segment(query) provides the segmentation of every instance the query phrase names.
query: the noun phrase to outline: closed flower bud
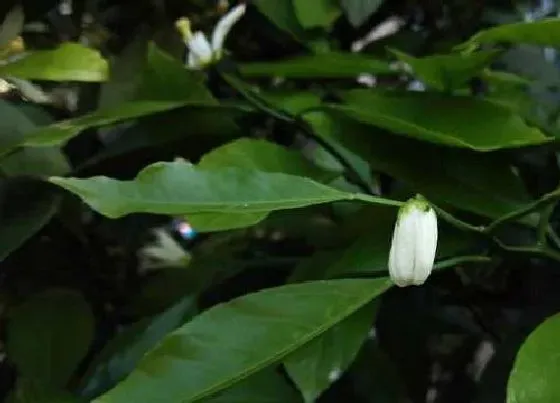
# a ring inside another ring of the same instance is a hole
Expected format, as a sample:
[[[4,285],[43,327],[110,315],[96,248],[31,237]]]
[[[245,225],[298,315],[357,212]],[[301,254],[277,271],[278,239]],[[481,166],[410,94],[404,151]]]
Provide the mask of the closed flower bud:
[[[437,227],[437,216],[433,209],[421,196],[409,200],[400,208],[393,235],[388,264],[391,278],[396,285],[402,287],[412,285],[420,285],[424,283],[432,271],[436,253],[438,232]]]

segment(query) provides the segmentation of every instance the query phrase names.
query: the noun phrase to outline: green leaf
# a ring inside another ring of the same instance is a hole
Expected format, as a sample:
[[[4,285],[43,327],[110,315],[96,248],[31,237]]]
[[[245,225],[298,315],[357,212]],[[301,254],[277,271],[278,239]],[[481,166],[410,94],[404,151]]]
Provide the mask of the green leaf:
[[[300,176],[305,176],[320,182],[325,182],[333,179],[337,175],[320,168],[308,160],[299,152],[262,140],[242,138],[215,149],[203,157],[198,165],[200,168],[209,169],[219,169],[229,167],[235,167],[258,170],[266,172],[274,172]]]
[[[433,143],[482,151],[487,151],[547,143],[551,141],[540,130],[528,126],[520,116],[505,106],[486,100],[462,96],[451,96],[437,93],[393,92],[362,90],[351,90],[341,95],[346,104],[338,105],[329,105],[331,109],[337,110],[358,121],[379,127],[406,136]]]
[[[287,357],[284,362],[287,372],[300,390],[306,403],[312,403],[333,383],[343,374],[356,357],[369,331],[374,320],[375,310],[377,303],[369,303],[326,332]]]
[[[120,106],[106,109],[101,109],[87,115],[72,119],[64,120],[42,128],[40,128],[31,133],[25,141],[24,145],[29,146],[41,146],[62,144],[84,130],[92,127],[107,126],[127,120],[171,110],[176,109],[191,103],[197,105],[196,101],[131,101],[118,105]]]
[[[359,199],[381,204],[400,205],[390,200],[343,192],[318,183],[306,178],[290,175],[235,168],[216,170],[201,169],[181,160],[168,163],[162,162],[153,164],[145,168],[131,181],[120,181],[105,177],[94,177],[87,179],[51,177],[50,181],[76,194],[94,209],[110,218],[117,218],[127,214],[138,212],[161,214],[230,213],[239,214],[266,213],[277,210],[290,209],[341,200]]]
[[[98,51],[91,49],[79,44],[69,42],[61,45],[55,49],[34,51],[22,57],[9,62],[0,66],[0,76],[11,76],[24,79],[35,80],[64,81],[101,82],[106,80],[108,76],[108,64]]]
[[[375,13],[382,4],[384,0],[341,0],[341,5],[347,17],[350,22],[354,27],[358,27],[367,21],[373,13]]]
[[[23,107],[19,107],[7,101],[0,99],[0,157],[4,156],[11,151],[22,142],[22,138],[37,127],[25,112]]]
[[[557,352],[558,348],[558,337],[560,333],[560,314],[556,314],[542,323],[531,333],[518,352],[507,386],[507,403],[550,403],[560,401],[560,387],[557,380],[560,373],[560,356]]]
[[[461,47],[475,46],[480,44],[501,42],[514,43],[521,43],[540,46],[560,47],[560,37],[558,33],[560,30],[560,18],[549,18],[531,22],[521,22],[501,25],[479,32],[473,36],[465,43]]]
[[[12,186],[3,189],[3,196],[5,201],[3,207],[4,213],[0,220],[0,262],[5,259],[43,228],[52,218],[58,210],[60,199],[59,195],[54,194],[51,189],[37,189],[28,183],[21,183],[17,182]]]
[[[283,358],[306,343],[317,337],[386,290],[391,285],[387,279],[370,280],[341,280],[300,284],[274,288],[247,295],[209,309],[164,339],[155,349],[148,353],[129,377],[115,388],[93,402],[99,403],[138,402],[194,402],[210,397]]]
[[[497,155],[476,153],[471,151],[437,146],[374,130],[370,127],[342,117],[319,112],[305,114],[305,119],[312,125],[317,135],[336,147],[345,147],[363,157],[375,169],[388,174],[404,182],[411,191],[423,194],[430,200],[437,204],[449,204],[462,209],[492,218],[496,218],[524,207],[529,201],[522,181],[513,171],[507,160]]]
[[[215,212],[211,213],[196,213],[187,215],[184,217],[197,232],[211,232],[238,229],[252,226],[267,218],[268,212],[244,213],[229,212],[225,213]]]
[[[375,74],[395,74],[389,63],[369,56],[353,53],[329,52],[305,56],[273,62],[268,62],[264,63],[260,62],[241,64],[239,68],[242,74],[251,77],[258,77],[277,76],[289,78],[354,78],[360,74],[364,73]]]
[[[278,373],[272,369],[265,369],[236,384],[232,387],[225,390],[217,396],[207,399],[201,400],[205,403],[300,403],[301,399],[296,390]]]
[[[471,53],[466,54],[462,53],[439,55],[434,55],[421,58],[417,58],[396,50],[391,50],[401,62],[407,63],[412,69],[415,75],[422,81],[428,85],[440,91],[453,90],[463,87],[471,77],[478,75],[500,55],[502,51],[490,51]]]
[[[252,3],[256,6],[258,10],[280,29],[292,35],[294,39],[301,39],[305,36],[305,32],[298,19],[294,11],[292,1],[280,0],[254,0]]]
[[[30,299],[16,309],[8,324],[6,349],[10,358],[16,365],[20,374],[42,385],[55,388],[63,388],[69,380],[77,366],[87,352],[93,337],[94,325],[94,318],[89,306],[79,293],[65,290],[49,290]]]
[[[146,353],[154,347],[165,336],[194,315],[194,303],[193,298],[188,296],[152,319],[141,321],[116,334],[114,338],[109,341],[97,356],[84,377],[84,385],[80,388],[82,396],[91,399],[103,393],[115,385],[133,371],[136,365]]]
[[[24,144],[30,146],[39,146],[61,144],[88,128],[109,125],[180,108],[186,106],[209,107],[219,107],[218,102],[211,95],[202,82],[199,72],[187,70],[178,62],[152,45],[150,45],[148,53],[148,61],[141,82],[135,92],[135,99],[115,106],[110,106],[80,117],[61,121],[39,129],[30,134]]]
[[[301,25],[306,29],[320,27],[329,28],[340,15],[341,14],[341,10],[336,0],[292,0],[293,2],[294,10]]]
[[[3,157],[0,161],[0,170],[7,176],[23,175],[27,176],[64,175],[71,169],[69,163],[64,155],[58,147],[26,148],[21,148],[6,155],[18,145],[25,141],[26,137],[39,126],[52,122],[52,118],[37,106],[27,103],[15,105],[0,99],[0,137],[0,153]]]

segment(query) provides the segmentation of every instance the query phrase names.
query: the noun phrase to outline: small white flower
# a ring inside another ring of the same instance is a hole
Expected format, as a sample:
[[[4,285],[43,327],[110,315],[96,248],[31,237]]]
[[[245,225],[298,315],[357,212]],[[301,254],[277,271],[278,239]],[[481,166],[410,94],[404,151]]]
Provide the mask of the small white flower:
[[[438,233],[436,213],[421,196],[409,200],[399,211],[393,235],[388,264],[391,278],[396,285],[402,287],[412,285],[420,285],[424,283],[432,271],[436,253]]]
[[[159,228],[153,231],[155,237],[155,241],[145,246],[138,251],[139,258],[142,271],[146,271],[165,267],[182,268],[186,267],[190,260],[190,254],[181,247],[166,230]]]
[[[241,19],[245,12],[246,8],[246,4],[240,4],[232,9],[219,20],[212,33],[211,41],[209,41],[205,34],[200,31],[192,33],[190,29],[190,23],[187,18],[183,18],[177,21],[176,26],[183,38],[188,49],[187,64],[190,68],[197,69],[203,68],[209,64],[218,60],[223,56],[223,46],[226,38],[234,25]]]

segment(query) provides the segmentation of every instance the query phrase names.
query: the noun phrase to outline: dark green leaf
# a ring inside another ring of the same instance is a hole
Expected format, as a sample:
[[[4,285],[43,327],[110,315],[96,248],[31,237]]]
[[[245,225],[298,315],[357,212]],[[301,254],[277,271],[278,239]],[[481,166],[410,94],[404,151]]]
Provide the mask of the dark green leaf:
[[[16,386],[7,400],[7,403],[80,403],[83,401],[64,390],[50,388],[42,385],[37,385],[34,381],[21,377],[17,381]]]
[[[203,403],[300,403],[301,399],[296,390],[278,373],[272,369],[266,369],[255,374],[240,382],[232,387],[225,390],[217,396],[207,399],[202,400]]]
[[[370,280],[339,280],[327,282],[314,282],[273,288],[238,298],[228,303],[209,309],[164,339],[155,349],[148,353],[129,377],[115,388],[94,401],[98,403],[138,402],[195,402],[214,395],[281,359],[343,320],[389,287],[391,283],[386,279]]]
[[[501,51],[488,51],[464,54],[462,53],[428,56],[423,58],[416,58],[405,53],[395,50],[391,51],[403,62],[408,64],[419,79],[428,85],[440,91],[457,89],[465,86],[468,80],[477,75],[478,75],[500,55]]]
[[[560,47],[560,38],[558,34],[560,27],[560,18],[549,18],[531,22],[521,22],[501,25],[479,32],[469,39],[470,40],[461,46],[476,45],[486,43],[506,42],[513,43],[521,43],[541,46]]]
[[[468,148],[479,151],[486,151],[546,143],[550,141],[540,130],[528,126],[523,119],[509,108],[493,102],[469,97],[432,93],[371,91],[367,90],[352,90],[341,95],[346,103],[341,105],[331,105],[330,108],[341,111],[353,119],[420,140],[455,147]]]
[[[17,183],[13,186],[18,188],[15,192],[10,190],[11,187],[3,189],[3,195],[4,199],[3,212],[0,222],[0,261],[4,260],[13,252],[23,245],[26,241],[32,237],[50,221],[57,211],[61,198],[49,189],[35,189],[28,183],[23,184]],[[24,194],[20,194],[22,189],[24,190]]]
[[[470,151],[437,146],[389,134],[338,116],[330,115],[320,112],[306,113],[306,118],[313,126],[316,133],[333,145],[345,147],[361,156],[371,164],[374,169],[387,173],[404,182],[413,191],[423,194],[435,203],[450,204],[464,210],[474,212],[492,218],[496,218],[526,206],[529,200],[521,180],[513,171],[507,160],[493,154],[481,154]]]
[[[51,290],[35,296],[17,308],[10,320],[7,330],[8,334],[6,346],[9,357],[16,365],[20,374],[40,384],[55,388],[63,388],[69,380],[77,366],[87,352],[93,337],[94,325],[94,318],[89,306],[82,296],[72,291],[60,290]]]
[[[292,0],[295,12],[300,23],[306,29],[318,27],[329,28],[340,15],[341,14],[341,10],[336,0]]]
[[[312,403],[333,383],[343,374],[356,357],[371,327],[374,317],[377,304],[373,303],[363,307],[329,330],[288,356],[284,362],[287,372],[299,388],[304,398],[305,402]]]
[[[114,386],[131,372],[144,355],[156,345],[163,337],[193,316],[194,312],[194,303],[192,297],[187,297],[154,318],[138,322],[119,333],[107,343],[103,350],[98,354],[84,378],[85,383],[81,389],[81,394],[90,400]]]
[[[249,77],[278,76],[289,78],[353,78],[363,73],[376,74],[393,74],[396,72],[390,68],[390,63],[364,55],[352,53],[346,53],[330,52],[306,56],[274,62],[263,63],[259,62],[243,64],[239,66],[241,73]]]
[[[558,337],[560,333],[560,314],[555,314],[540,325],[529,336],[518,353],[507,386],[507,403],[551,403],[560,401],[560,386],[557,381],[560,374],[560,356],[558,352]]]
[[[67,81],[100,82],[106,80],[108,76],[108,62],[101,56],[99,52],[76,43],[68,42],[53,50],[46,50],[34,51],[24,56],[6,64],[0,65],[0,76],[11,76],[19,78],[34,80]]]
[[[368,20],[372,14],[376,12],[379,7],[380,7],[384,0],[341,0],[341,5],[343,9],[346,14],[348,19],[353,26],[356,27],[360,26]]]

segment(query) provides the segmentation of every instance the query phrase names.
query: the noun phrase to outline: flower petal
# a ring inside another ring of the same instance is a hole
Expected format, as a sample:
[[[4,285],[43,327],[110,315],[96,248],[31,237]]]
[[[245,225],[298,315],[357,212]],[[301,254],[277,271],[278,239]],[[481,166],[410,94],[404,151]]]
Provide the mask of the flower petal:
[[[188,41],[187,46],[193,56],[189,55],[189,66],[190,64],[191,56],[193,61],[197,61],[200,65],[203,65],[211,62],[213,54],[212,49],[205,35],[201,32],[197,30]]]
[[[221,53],[225,39],[234,25],[239,21],[244,14],[246,9],[246,4],[241,4],[236,6],[220,19],[215,28],[212,35],[212,50],[219,56]]]
[[[417,233],[415,248],[415,267],[414,284],[419,285],[424,283],[430,274],[433,268],[436,253],[438,233],[437,224],[437,217],[433,209],[430,208],[428,211],[419,213]]]
[[[392,279],[396,285],[402,287],[412,284],[414,277],[414,260],[417,216],[418,212],[414,209],[410,209],[399,216],[394,231],[389,258],[389,272]]]

